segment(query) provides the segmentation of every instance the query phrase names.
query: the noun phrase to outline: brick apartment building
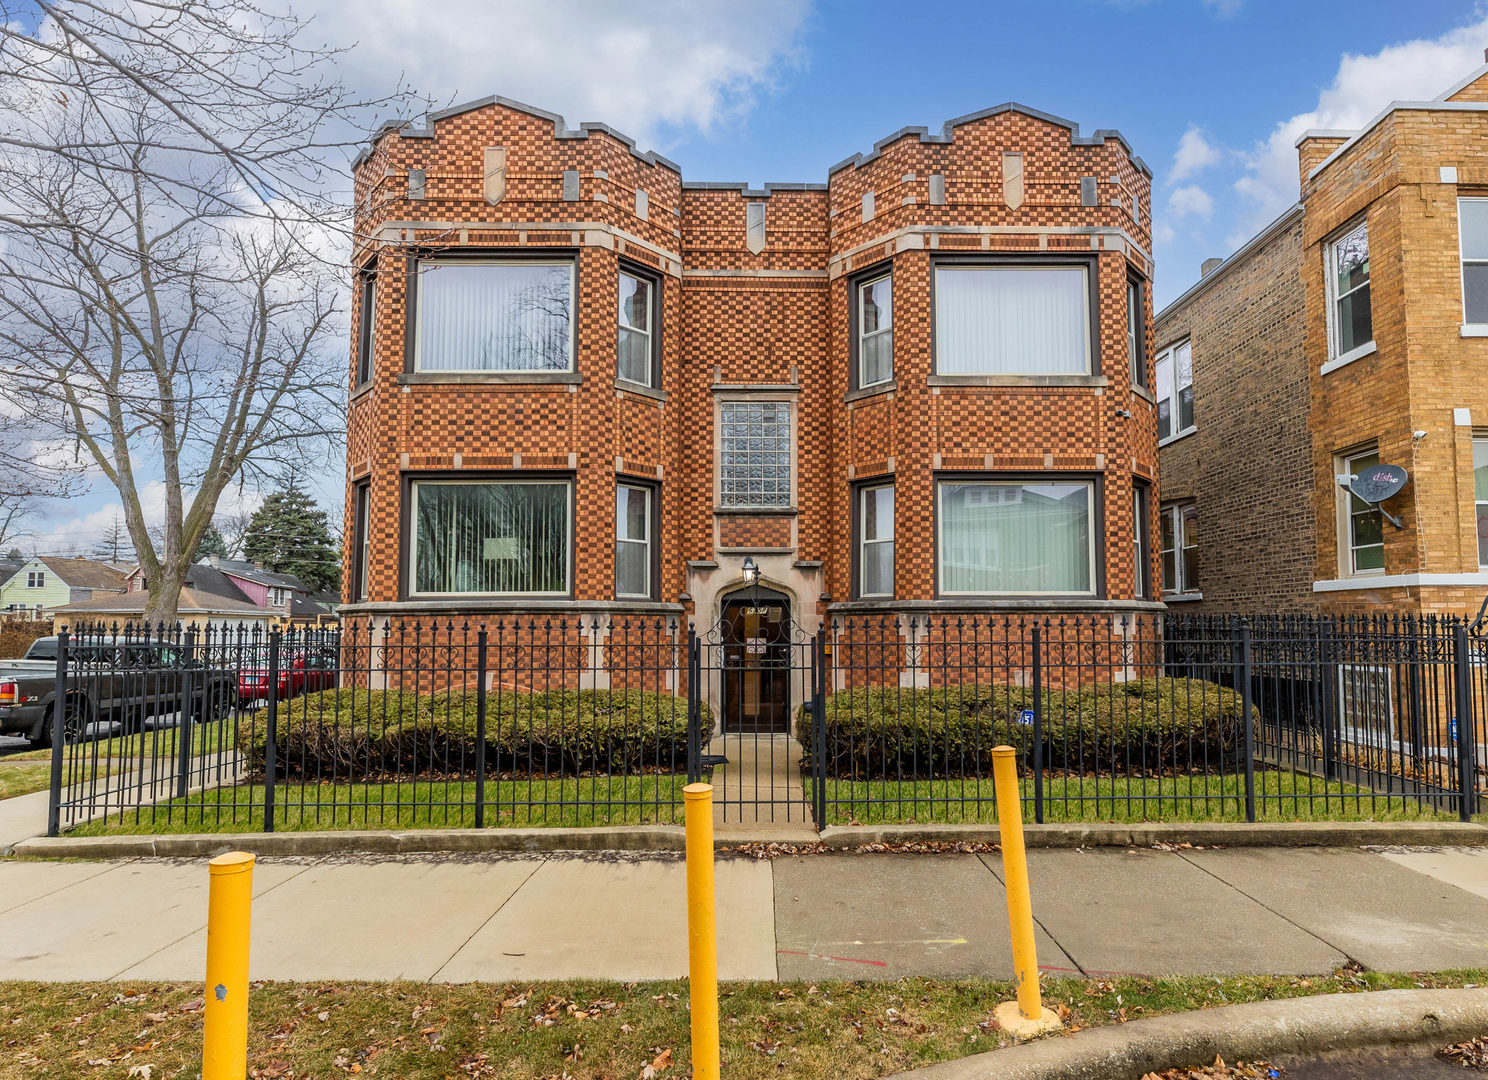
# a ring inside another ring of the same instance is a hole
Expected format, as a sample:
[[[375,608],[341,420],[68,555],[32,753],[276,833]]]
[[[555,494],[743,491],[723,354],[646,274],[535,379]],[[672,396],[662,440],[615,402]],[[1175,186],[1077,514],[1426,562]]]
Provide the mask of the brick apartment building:
[[[1488,70],[1485,65],[1430,102],[1396,101],[1358,131],[1308,131],[1297,140],[1302,200],[1217,267],[1207,262],[1202,278],[1158,315],[1156,329],[1162,499],[1157,545],[1163,560],[1163,597],[1174,611],[1475,612],[1488,592],[1488,273]],[[1411,478],[1400,492],[1377,506],[1359,501],[1339,481],[1379,462],[1403,466]]]
[[[678,166],[600,124],[567,131],[561,117],[499,97],[433,114],[423,128],[386,129],[356,163],[358,266],[348,439],[345,616],[428,620],[509,612],[581,614],[599,639],[640,618],[703,629],[739,618],[748,559],[772,601],[767,615],[809,634],[824,618],[957,612],[1157,610],[1152,532],[1158,443],[1150,357],[1150,172],[1117,131],[1082,136],[1074,123],[1010,103],[948,122],[941,133],[907,127],[827,171],[826,184],[684,183]]]

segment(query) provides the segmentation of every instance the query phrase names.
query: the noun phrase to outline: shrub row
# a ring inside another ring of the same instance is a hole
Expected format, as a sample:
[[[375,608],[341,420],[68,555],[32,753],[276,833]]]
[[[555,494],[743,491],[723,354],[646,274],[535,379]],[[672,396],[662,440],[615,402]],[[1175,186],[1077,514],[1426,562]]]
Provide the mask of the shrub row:
[[[1035,707],[1030,688],[967,684],[933,688],[870,687],[838,692],[824,701],[826,774],[838,778],[911,777],[921,779],[946,776],[991,775],[991,748],[1002,743],[1017,748],[1025,765],[1032,760],[1035,728],[1022,722],[1023,711]],[[1043,693],[1041,723],[1044,768],[1084,774],[1131,770],[1158,771],[1212,768],[1235,758],[1243,734],[1241,698],[1236,691],[1200,680],[1158,678]],[[803,707],[796,730],[809,762],[811,752],[810,720]]]
[[[466,690],[427,695],[355,688],[316,692],[277,705],[276,750],[280,776],[294,779],[379,777],[387,774],[474,777],[478,745],[477,694]],[[630,690],[557,690],[539,693],[492,692],[487,695],[485,740],[487,774],[526,773],[549,775],[616,774],[686,770],[687,700],[670,694]],[[268,729],[266,708],[239,729],[237,744],[255,775],[263,775]],[[712,724],[704,704],[704,723]]]

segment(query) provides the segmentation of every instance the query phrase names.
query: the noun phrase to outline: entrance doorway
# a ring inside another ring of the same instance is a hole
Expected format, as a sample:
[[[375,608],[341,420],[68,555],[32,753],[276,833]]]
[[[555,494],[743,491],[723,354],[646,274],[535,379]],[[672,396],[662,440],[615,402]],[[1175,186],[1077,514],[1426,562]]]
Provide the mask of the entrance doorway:
[[[723,733],[789,733],[791,701],[791,614],[789,597],[768,588],[753,588],[731,595],[723,600],[720,623],[723,673],[720,721]]]

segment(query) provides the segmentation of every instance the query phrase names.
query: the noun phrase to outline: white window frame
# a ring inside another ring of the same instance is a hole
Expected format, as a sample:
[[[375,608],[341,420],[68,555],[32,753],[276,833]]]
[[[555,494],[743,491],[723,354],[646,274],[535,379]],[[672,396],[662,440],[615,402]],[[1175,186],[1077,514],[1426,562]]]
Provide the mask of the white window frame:
[[[949,476],[935,479],[936,536],[935,541],[935,575],[938,595],[945,597],[969,596],[1037,596],[1044,597],[1077,596],[1085,597],[1098,595],[1097,562],[1097,524],[1099,511],[1096,486],[1093,481],[1052,475],[1046,480],[1027,479],[1007,480]],[[943,495],[946,484],[970,484],[991,487],[1017,488],[1052,485],[1085,486],[1088,491],[1089,526],[1088,531],[1088,589],[1071,591],[1033,591],[1025,590],[969,591],[948,590],[944,588],[944,520]]]
[[[645,551],[645,578],[643,592],[621,592],[618,570],[620,560],[616,559],[615,593],[616,598],[637,599],[651,599],[653,595],[653,557],[655,497],[655,489],[651,485],[616,479],[616,545],[625,544],[640,545]],[[620,536],[619,495],[624,490],[641,491],[645,496],[645,538],[641,540]]]
[[[1460,196],[1457,201],[1458,205],[1459,278],[1463,317],[1462,322],[1463,327],[1480,330],[1480,336],[1488,336],[1488,317],[1475,322],[1470,320],[1466,308],[1466,293],[1465,268],[1470,263],[1477,265],[1488,264],[1488,259],[1468,259],[1463,251],[1462,232],[1462,217],[1461,208],[1464,203],[1473,203],[1488,204],[1488,197],[1478,196]]]
[[[43,589],[47,587],[45,571],[28,571],[26,588],[31,589]]]
[[[856,283],[857,366],[857,387],[861,389],[893,382],[895,375],[892,343],[894,326],[893,287],[893,274],[891,269]],[[890,325],[871,332],[864,332],[864,305],[868,288],[885,280],[889,281],[890,295]],[[887,334],[891,343],[888,374],[884,378],[869,382],[864,380],[864,343],[870,338],[876,339]]]
[[[1377,346],[1373,333],[1372,250],[1370,276],[1365,283],[1340,296],[1337,291],[1337,268],[1336,253],[1337,245],[1363,226],[1368,234],[1367,215],[1361,215],[1334,233],[1325,244],[1325,267],[1326,313],[1329,361],[1324,365],[1322,374],[1377,351]],[[1371,340],[1340,354],[1337,309],[1340,300],[1367,286],[1371,289]]]
[[[1160,350],[1153,366],[1154,378],[1153,394],[1159,408],[1164,401],[1169,401],[1170,433],[1160,439],[1159,446],[1165,445],[1196,431],[1197,414],[1196,391],[1194,395],[1194,420],[1186,427],[1178,427],[1180,420],[1179,395],[1184,386],[1180,384],[1178,353],[1181,348],[1187,347],[1189,351],[1189,379],[1188,388],[1193,389],[1192,341],[1190,337],[1181,339]],[[1164,367],[1166,363],[1167,385],[1164,386]]]
[[[369,594],[370,572],[370,496],[371,486],[369,481],[356,485],[357,501],[356,511],[358,518],[355,526],[358,531],[358,552],[357,579],[354,584],[354,599],[358,601],[367,601]]]
[[[1135,595],[1137,599],[1148,599],[1151,593],[1150,524],[1150,490],[1145,484],[1133,483],[1132,489]]]
[[[618,271],[617,278],[627,277],[645,286],[647,293],[647,328],[644,332],[620,323],[619,300],[615,311],[617,348],[616,365],[616,376],[620,381],[653,389],[657,389],[658,377],[655,348],[656,341],[654,333],[657,326],[658,298],[659,288],[656,280],[650,276],[635,272],[623,266]],[[646,342],[646,377],[644,381],[632,380],[619,371],[619,340],[621,333],[644,334]]]
[[[1192,597],[1201,592],[1201,582],[1187,580],[1184,555],[1190,550],[1196,549],[1197,544],[1189,542],[1186,521],[1190,514],[1197,519],[1198,513],[1197,503],[1192,502],[1171,503],[1160,508],[1160,516],[1170,520],[1170,531],[1175,545],[1171,548],[1162,546],[1161,527],[1159,531],[1159,553],[1165,565],[1167,553],[1172,552],[1174,569],[1173,587],[1169,588],[1166,581],[1160,581],[1160,587],[1165,597]]]
[[[1338,494],[1336,502],[1340,578],[1355,578],[1381,576],[1387,574],[1387,567],[1355,569],[1354,553],[1361,548],[1377,546],[1372,544],[1355,546],[1353,542],[1352,520],[1354,516],[1351,505],[1352,492],[1345,483],[1337,483]],[[1355,449],[1337,456],[1334,462],[1338,476],[1352,476],[1357,472],[1352,463],[1362,458],[1373,456],[1378,457],[1378,446],[1368,446]],[[1381,516],[1381,541],[1379,545],[1383,563],[1383,516],[1377,504],[1372,511]]]
[[[526,477],[500,478],[417,479],[410,481],[409,509],[407,523],[409,542],[409,564],[407,572],[408,597],[468,597],[501,596],[566,597],[572,594],[574,578],[574,481],[568,478]],[[435,485],[474,486],[480,485],[505,486],[527,485],[562,486],[566,488],[565,511],[565,587],[561,590],[542,591],[474,592],[424,592],[416,590],[418,559],[418,501],[420,487]]]
[[[794,395],[763,394],[721,397],[715,401],[714,426],[714,506],[722,510],[761,513],[783,513],[796,510],[799,493],[798,470],[798,410]],[[789,421],[789,502],[784,505],[769,504],[761,505],[738,503],[726,504],[723,500],[722,430],[725,406],[758,403],[783,404],[787,406]]]
[[[866,552],[869,545],[895,545],[897,534],[897,495],[895,482],[891,481],[860,485],[857,491],[858,597],[863,598],[892,598],[894,594],[894,581],[897,571],[897,546],[894,550],[894,557],[891,561],[889,588],[887,592],[869,592],[866,586],[866,574],[868,562]],[[893,492],[895,508],[890,520],[890,536],[867,540],[867,493],[871,491],[886,491]]]
[[[576,370],[576,327],[578,319],[577,259],[572,258],[554,258],[540,259],[522,258],[482,257],[478,258],[431,258],[418,260],[416,271],[418,276],[416,286],[418,292],[414,305],[414,344],[412,365],[414,373],[488,376],[517,375],[532,376],[573,374]],[[446,266],[468,267],[473,265],[564,266],[569,269],[570,308],[568,346],[568,366],[563,369],[531,368],[490,370],[486,369],[473,369],[425,368],[422,363],[422,332],[425,309],[419,299],[423,293],[423,276],[428,270]]]
[[[932,266],[932,283],[936,282],[940,273],[997,270],[1027,272],[1041,272],[1079,270],[1083,277],[1081,323],[1084,352],[1084,365],[1080,371],[1061,373],[1055,377],[1065,378],[1089,376],[1099,374],[1091,327],[1091,290],[1093,264],[1087,261],[1043,262],[1021,265],[1015,259],[998,261],[947,261]],[[954,379],[989,379],[1039,377],[1038,373],[1024,371],[947,373],[943,371],[941,355],[941,334],[935,333],[934,338],[934,375]],[[932,295],[932,323],[938,321],[940,300]]]

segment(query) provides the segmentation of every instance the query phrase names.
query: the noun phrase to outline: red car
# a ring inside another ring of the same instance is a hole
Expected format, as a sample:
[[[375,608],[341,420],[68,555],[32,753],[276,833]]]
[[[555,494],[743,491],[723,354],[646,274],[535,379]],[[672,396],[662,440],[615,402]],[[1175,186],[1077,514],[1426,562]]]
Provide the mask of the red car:
[[[305,693],[336,688],[338,674],[335,654],[318,652],[287,654],[278,673],[277,700],[285,700]],[[266,667],[240,670],[239,675],[238,697],[242,704],[266,700],[270,691],[270,673]]]

